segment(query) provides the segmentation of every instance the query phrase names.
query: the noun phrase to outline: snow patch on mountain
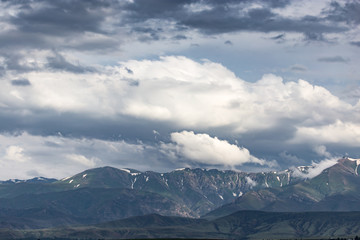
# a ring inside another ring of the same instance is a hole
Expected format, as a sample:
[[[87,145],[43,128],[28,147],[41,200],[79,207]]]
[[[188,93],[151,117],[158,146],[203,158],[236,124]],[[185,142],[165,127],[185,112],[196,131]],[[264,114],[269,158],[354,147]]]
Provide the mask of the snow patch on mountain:
[[[134,180],[135,181],[131,181],[131,189],[134,189],[134,185],[137,180],[136,176]]]
[[[65,181],[71,178],[71,176],[67,177],[64,178],[60,180],[62,181]]]

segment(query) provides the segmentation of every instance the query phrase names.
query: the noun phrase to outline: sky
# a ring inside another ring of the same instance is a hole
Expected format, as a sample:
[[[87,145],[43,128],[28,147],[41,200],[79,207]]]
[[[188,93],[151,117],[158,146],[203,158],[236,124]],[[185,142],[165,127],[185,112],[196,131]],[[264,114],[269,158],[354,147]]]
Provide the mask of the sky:
[[[229,169],[254,172],[286,169],[295,166],[321,163],[344,156],[360,158],[360,1],[260,0],[108,0],[64,0],[54,1],[32,0],[1,0],[0,5],[0,179],[26,179],[38,176],[60,178],[72,175],[89,168],[107,166],[164,172],[183,167]]]

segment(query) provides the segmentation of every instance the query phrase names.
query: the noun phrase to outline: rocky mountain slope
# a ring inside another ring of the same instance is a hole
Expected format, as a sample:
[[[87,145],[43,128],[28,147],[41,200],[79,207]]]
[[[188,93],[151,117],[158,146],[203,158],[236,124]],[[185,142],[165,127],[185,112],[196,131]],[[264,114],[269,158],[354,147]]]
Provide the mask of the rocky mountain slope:
[[[73,176],[57,181],[5,181],[0,184],[0,216],[6,217],[6,213],[1,215],[2,209],[10,209],[15,217],[24,208],[31,214],[28,209],[42,209],[55,212],[61,215],[65,214],[69,220],[76,218],[78,222],[86,224],[97,221],[105,221],[138,215],[153,213],[190,217],[198,217],[225,204],[229,203],[250,190],[271,187],[282,187],[302,180],[291,176],[291,171],[258,173],[246,173],[242,172],[199,169],[179,169],[168,173],[142,172],[131,169],[118,169],[110,167],[102,167],[88,170]],[[31,217],[23,213],[23,218]],[[40,214],[39,218],[46,217]],[[82,219],[88,219],[85,223]],[[68,222],[73,224],[73,220]]]
[[[7,181],[0,183],[0,227],[23,228],[49,228],[59,226],[69,226],[94,224],[109,221],[155,213],[156,214],[187,217],[198,217],[203,216],[207,219],[214,219],[231,214],[240,210],[287,211],[360,211],[360,194],[359,160],[346,158],[311,179],[296,177],[312,169],[307,167],[279,172],[247,173],[242,172],[198,169],[179,169],[168,173],[142,172],[131,169],[119,169],[108,167],[91,169],[67,178],[56,181]]]
[[[343,158],[338,161],[338,163],[324,170],[316,177],[298,183],[285,186],[281,188],[267,188],[250,191],[238,198],[234,202],[225,205],[211,212],[204,217],[209,218],[217,218],[241,210],[285,211],[293,212],[310,211],[360,211],[360,183],[359,170],[360,159]]]

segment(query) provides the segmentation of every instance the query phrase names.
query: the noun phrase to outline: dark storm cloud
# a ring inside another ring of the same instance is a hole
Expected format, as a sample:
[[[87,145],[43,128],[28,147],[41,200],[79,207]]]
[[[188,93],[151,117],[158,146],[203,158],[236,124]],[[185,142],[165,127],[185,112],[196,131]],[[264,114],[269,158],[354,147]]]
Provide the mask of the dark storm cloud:
[[[267,4],[271,7],[276,8],[281,8],[285,7],[290,4],[290,0],[270,0],[268,2],[267,0]]]
[[[298,20],[289,19],[283,18],[275,14],[269,9],[264,8],[262,9],[252,9],[244,16],[239,16],[238,11],[228,9],[222,6],[214,9],[194,14],[186,18],[181,20],[181,23],[187,26],[195,28],[205,33],[212,34],[240,31],[246,31],[269,32],[276,31],[297,32],[301,32],[305,33],[310,32],[316,32],[320,33],[331,32],[341,32],[347,29],[346,28],[325,24],[318,21],[310,21],[306,18]]]
[[[33,33],[25,33],[12,30],[13,31],[8,31],[1,33],[0,34],[0,49],[4,51],[11,50],[11,51],[26,48],[37,49],[41,48],[42,49],[50,47],[51,45],[48,41],[41,36],[37,34]]]
[[[286,149],[291,152],[297,152],[298,156],[304,159],[312,159],[310,157],[311,153],[309,152],[308,147],[304,144],[300,144],[295,146],[287,142],[294,137],[296,133],[296,128],[297,120],[283,119],[278,122],[278,124],[270,129],[255,131],[250,132],[241,134],[238,140],[239,143],[244,145],[247,148],[259,158],[270,159],[276,159],[281,166],[289,166],[289,162],[283,161],[279,158],[279,154]]]
[[[323,12],[327,14],[327,19],[336,22],[345,22],[348,24],[359,24],[360,22],[360,2],[358,1],[352,0],[354,1],[349,1],[342,5],[335,1],[331,2],[330,7],[331,8]]]
[[[228,40],[224,42],[224,44],[229,45],[233,45],[233,43],[229,40]]]
[[[8,51],[2,54],[2,55],[4,59],[4,69],[7,70],[13,70],[19,73],[27,72],[40,69],[39,68],[36,63],[35,63],[31,65],[27,65],[26,62],[25,60],[24,62],[24,58],[26,58],[26,55],[22,53],[20,53],[13,51]]]
[[[143,41],[158,40],[160,39],[160,35],[163,31],[163,29],[162,28],[158,28],[142,27],[134,27],[132,31],[140,34],[139,39]]]
[[[188,39],[185,35],[179,34],[175,36],[172,38],[175,40],[184,40]]]
[[[126,73],[133,74],[133,71],[130,69],[126,67],[125,66],[125,70],[128,72]]]
[[[64,44],[60,47],[67,49],[80,51],[89,52],[97,52],[103,54],[107,53],[112,52],[119,49],[119,45],[120,45],[122,40],[120,39],[113,39],[109,38],[99,39],[92,39],[90,40],[82,39],[80,37],[79,41],[74,41],[73,43],[69,44]]]
[[[166,18],[173,19],[180,19],[183,17],[187,17],[188,13],[185,7],[191,4],[209,5],[215,8],[221,8],[226,11],[230,10],[230,5],[239,4],[251,3],[258,2],[263,4],[269,7],[278,8],[284,7],[289,4],[290,0],[273,0],[269,1],[233,0],[225,0],[221,1],[213,0],[179,0],[175,1],[161,0],[135,0],[125,5],[124,9],[128,11],[128,21],[137,21],[139,22],[157,18],[160,19]]]
[[[21,114],[22,109],[14,110],[0,108],[0,133],[9,132],[14,134],[25,131],[31,134],[45,136],[60,134],[65,137],[76,138],[98,139],[114,141],[123,140],[133,143],[140,140],[144,142],[154,142],[153,130],[155,129],[161,133],[170,133],[176,129],[169,123],[158,124],[160,123],[135,118],[127,116],[120,116],[116,119],[106,118],[93,118],[83,114],[73,113],[60,113],[50,110],[31,110],[25,119]]]
[[[360,47],[360,41],[352,41],[354,42],[350,42],[350,44],[355,46]]]
[[[347,63],[349,60],[342,58],[344,57],[338,56],[334,56],[332,57],[326,57],[318,58],[318,61],[321,62],[336,63]]]
[[[22,10],[19,14],[10,18],[10,22],[19,28],[22,32],[41,33],[49,35],[59,35],[63,36],[72,33],[79,33],[87,31],[92,32],[102,32],[100,25],[106,15],[102,14],[101,8],[110,6],[104,1],[68,1],[38,1],[42,3],[42,7],[36,7],[28,6]]]
[[[168,18],[177,17],[173,14],[179,14],[183,9],[183,5],[192,3],[192,0],[179,0],[175,1],[161,0],[137,0],[130,2],[123,7],[128,13],[127,17],[127,21],[132,22],[138,22],[145,21],[149,19],[160,18]]]
[[[11,83],[13,86],[30,86],[31,84],[29,80],[27,79],[15,79],[17,80],[12,80]]]
[[[60,50],[65,49],[74,49],[80,51],[102,51],[118,49],[122,42],[122,38],[113,38],[120,30],[136,36],[139,41],[158,41],[164,39],[183,40],[187,39],[185,32],[194,28],[202,33],[211,35],[225,33],[242,31],[263,32],[271,32],[275,31],[303,33],[307,41],[325,41],[324,34],[348,31],[349,27],[341,26],[337,22],[343,22],[355,24],[360,23],[357,16],[358,3],[350,2],[344,6],[334,3],[325,11],[327,17],[308,16],[298,19],[283,17],[274,12],[273,9],[287,6],[291,2],[287,0],[257,1],[245,0],[241,1],[233,0],[218,1],[214,0],[179,0],[175,1],[161,0],[108,1],[97,0],[85,1],[76,0],[46,1],[40,0],[36,1],[9,1],[8,6],[17,6],[18,13],[2,18],[16,28],[0,33],[0,48],[26,48],[47,49],[55,47]],[[172,31],[158,27],[156,21],[160,22],[171,21]],[[85,39],[84,35],[88,33],[100,34],[101,38]],[[254,2],[263,7],[246,10]],[[275,40],[283,40],[284,34],[276,35]],[[202,10],[191,10],[195,5]],[[339,18],[345,14],[347,19]]]
[[[327,42],[327,40],[323,35],[323,33],[319,32],[304,32],[305,40],[308,41],[320,41]]]
[[[67,61],[61,54],[57,53],[56,52],[54,57],[49,57],[47,58],[48,62],[47,66],[52,69],[56,70],[60,70],[65,71],[76,73],[93,72],[96,70],[90,67],[84,67],[80,65],[79,64],[75,65]]]
[[[279,35],[272,37],[271,38],[271,39],[276,40],[283,40],[285,38],[285,34],[279,34]]]
[[[289,1],[256,1],[264,7],[252,9],[247,12],[239,13],[243,11],[244,7],[255,1],[172,1],[152,0],[147,1],[141,0],[136,0],[126,5],[127,14],[125,20],[128,23],[134,23],[143,22],[152,19],[162,19],[172,21],[181,26],[197,29],[203,33],[208,34],[216,34],[240,31],[248,31],[269,32],[273,31],[300,32],[310,35],[310,33],[320,33],[342,32],[348,30],[348,28],[325,23],[324,19],[317,17],[313,17],[307,16],[301,19],[284,18],[273,12],[272,8],[284,7],[289,4]],[[197,4],[211,7],[200,11],[191,12],[189,8],[192,4]]]
[[[96,51],[100,49],[104,51],[117,49],[122,39],[112,39],[113,34],[105,30],[104,26],[109,26],[104,22],[106,17],[115,18],[117,6],[120,4],[116,1],[105,1],[99,0],[83,1],[73,0],[45,1],[40,0],[36,1],[9,1],[7,4],[9,8],[16,8],[16,14],[12,14],[4,15],[1,20],[13,27],[0,32],[0,51],[4,52],[15,51],[22,49],[50,49],[55,48],[60,50],[65,49],[75,49],[81,51]],[[97,34],[98,37],[90,38],[85,38],[88,33]]]

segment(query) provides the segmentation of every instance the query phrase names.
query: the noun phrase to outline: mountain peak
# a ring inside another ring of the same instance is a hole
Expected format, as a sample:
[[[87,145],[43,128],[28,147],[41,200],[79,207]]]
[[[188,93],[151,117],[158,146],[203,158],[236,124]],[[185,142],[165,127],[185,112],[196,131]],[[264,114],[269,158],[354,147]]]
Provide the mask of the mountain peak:
[[[4,181],[0,181],[1,184],[10,184],[27,183],[51,183],[57,181],[57,179],[51,178],[39,177],[35,177],[33,178],[24,180],[16,179],[11,179]]]

